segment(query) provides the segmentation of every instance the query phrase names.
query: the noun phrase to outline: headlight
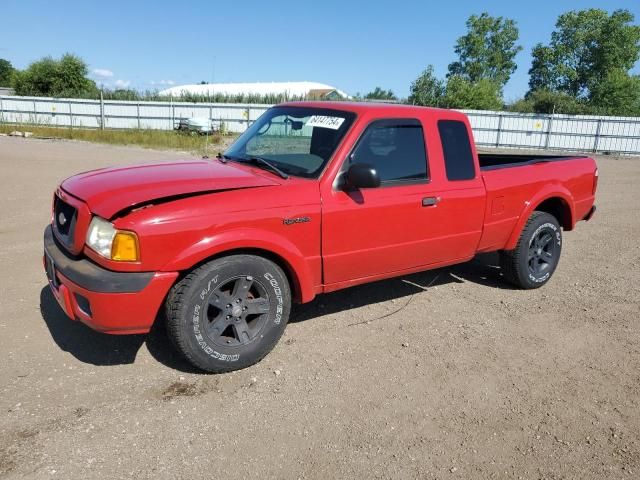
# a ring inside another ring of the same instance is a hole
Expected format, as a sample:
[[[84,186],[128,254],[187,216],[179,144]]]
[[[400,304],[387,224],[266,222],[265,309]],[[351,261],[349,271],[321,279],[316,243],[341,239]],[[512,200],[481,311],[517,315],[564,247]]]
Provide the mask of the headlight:
[[[86,238],[86,244],[92,249],[105,258],[118,261],[139,261],[139,248],[137,235],[134,232],[118,230],[109,222],[99,217],[94,216],[89,226]]]

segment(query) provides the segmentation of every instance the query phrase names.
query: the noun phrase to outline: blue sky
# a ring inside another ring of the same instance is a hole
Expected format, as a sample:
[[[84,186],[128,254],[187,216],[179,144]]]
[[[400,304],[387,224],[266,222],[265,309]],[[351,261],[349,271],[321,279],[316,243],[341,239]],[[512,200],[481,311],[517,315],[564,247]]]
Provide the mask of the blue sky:
[[[640,23],[640,2],[623,0],[582,1],[538,0],[534,2],[502,1],[360,1],[356,2],[325,0],[313,2],[295,1],[128,1],[4,0],[0,6],[0,58],[6,58],[20,69],[44,55],[58,56],[66,52],[78,54],[88,62],[94,79],[109,86],[127,86],[140,89],[154,89],[173,84],[197,83],[202,80],[221,82],[306,80],[324,82],[351,93],[365,93],[377,86],[391,89],[402,97],[408,94],[410,84],[428,64],[433,64],[441,77],[454,57],[453,47],[457,38],[465,32],[465,21],[470,14],[487,11],[492,15],[513,18],[518,22],[523,50],[517,57],[518,69],[505,89],[505,99],[510,100],[523,95],[527,88],[531,46],[548,41],[558,15],[568,10],[595,7],[611,10],[618,8],[630,9]]]

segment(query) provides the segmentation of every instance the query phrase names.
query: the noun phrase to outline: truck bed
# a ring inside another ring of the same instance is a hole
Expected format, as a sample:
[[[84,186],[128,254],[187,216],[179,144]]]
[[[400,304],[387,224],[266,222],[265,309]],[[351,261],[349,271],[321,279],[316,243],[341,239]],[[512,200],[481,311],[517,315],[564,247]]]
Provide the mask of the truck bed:
[[[549,208],[554,209],[564,229],[571,230],[576,222],[586,217],[593,205],[595,188],[594,175],[597,166],[592,158],[581,156],[524,155],[515,154],[479,154],[479,158],[486,191],[486,206],[484,230],[478,251],[491,251],[505,248],[505,232],[517,231],[524,220],[529,217],[530,212],[523,210],[523,206],[536,206],[546,197],[557,197],[562,200]],[[563,203],[569,206],[568,210],[562,208]]]
[[[544,162],[551,162],[581,158],[588,158],[584,156],[550,155],[526,154],[516,154],[482,153],[478,154],[480,166],[481,170],[489,170],[514,167],[527,165]]]

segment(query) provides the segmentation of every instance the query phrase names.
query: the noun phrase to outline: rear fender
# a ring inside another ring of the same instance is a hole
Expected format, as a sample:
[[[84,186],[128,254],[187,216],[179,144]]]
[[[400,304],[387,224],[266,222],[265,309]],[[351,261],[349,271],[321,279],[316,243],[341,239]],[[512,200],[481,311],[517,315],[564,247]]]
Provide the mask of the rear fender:
[[[206,237],[182,252],[162,268],[166,271],[181,271],[188,270],[212,257],[220,256],[228,252],[247,250],[257,250],[276,257],[285,269],[293,282],[292,288],[301,302],[311,301],[315,295],[312,274],[304,256],[296,246],[285,238],[273,233],[263,230],[251,228],[241,228],[221,232]]]
[[[504,248],[506,250],[513,250],[516,246],[519,238],[523,229],[531,215],[542,203],[550,199],[559,198],[564,204],[565,213],[564,218],[557,219],[565,230],[572,230],[575,223],[574,200],[569,190],[560,185],[553,184],[545,187],[530,200],[526,202],[521,214]]]

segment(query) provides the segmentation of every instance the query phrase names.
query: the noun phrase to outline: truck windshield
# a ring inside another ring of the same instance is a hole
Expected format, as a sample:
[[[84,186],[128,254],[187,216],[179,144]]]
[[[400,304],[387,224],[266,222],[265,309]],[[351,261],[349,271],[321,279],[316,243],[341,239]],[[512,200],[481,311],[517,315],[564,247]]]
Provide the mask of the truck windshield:
[[[355,113],[338,110],[306,107],[284,107],[270,108],[224,152],[224,159],[250,162],[254,159],[259,158],[267,161],[286,174],[306,178],[317,178],[355,119]]]

